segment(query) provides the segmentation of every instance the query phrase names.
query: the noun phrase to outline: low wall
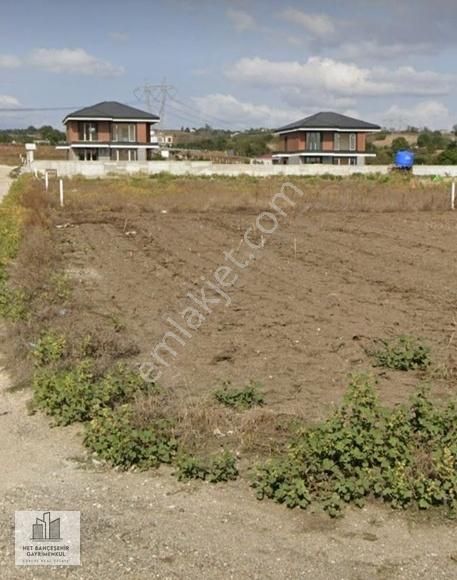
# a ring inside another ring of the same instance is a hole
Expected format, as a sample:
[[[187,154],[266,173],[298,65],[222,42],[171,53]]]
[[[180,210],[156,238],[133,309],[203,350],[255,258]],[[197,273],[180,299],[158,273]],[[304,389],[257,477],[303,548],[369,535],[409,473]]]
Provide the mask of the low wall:
[[[418,165],[413,168],[414,175],[421,176],[432,176],[453,177],[457,177],[457,165],[453,166],[444,166],[422,165]]]
[[[82,175],[86,177],[103,177],[111,175],[130,175],[138,173],[142,173],[151,175],[164,172],[174,175],[209,176],[215,175],[230,176],[236,176],[245,175],[259,177],[266,176],[314,176],[323,175],[346,176],[357,174],[387,174],[392,166],[384,165],[346,166],[313,164],[291,165],[231,164],[216,164],[204,161],[159,161],[137,162],[117,162],[113,161],[101,162],[59,161],[60,160],[46,161],[39,160],[32,163],[30,167],[25,167],[23,171],[37,171],[42,173],[47,170],[55,170],[59,176],[69,176]],[[417,176],[432,176],[453,177],[457,176],[457,166],[436,166],[418,165],[413,168],[413,174]]]
[[[292,176],[311,176],[329,174],[337,176],[346,176],[354,174],[370,174],[379,173],[386,174],[390,166],[363,166],[311,165],[273,165],[251,164],[216,164],[204,161],[160,161],[138,162],[117,162],[113,161],[103,162],[57,161],[43,161],[39,160],[32,163],[25,171],[34,171],[43,172],[47,170],[56,170],[59,176],[67,176],[82,175],[88,177],[102,177],[112,175],[129,175],[137,173],[154,174],[165,172],[176,175],[210,176],[214,175],[233,176],[247,175],[252,176],[273,176],[277,175]]]

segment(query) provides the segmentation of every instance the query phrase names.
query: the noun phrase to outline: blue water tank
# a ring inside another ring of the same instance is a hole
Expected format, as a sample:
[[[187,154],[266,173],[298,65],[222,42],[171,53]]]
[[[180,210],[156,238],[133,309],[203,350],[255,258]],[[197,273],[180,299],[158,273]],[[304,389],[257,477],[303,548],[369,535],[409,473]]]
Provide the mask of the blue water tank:
[[[395,155],[395,167],[402,169],[410,169],[413,167],[414,161],[415,156],[413,152],[406,150],[398,150]]]

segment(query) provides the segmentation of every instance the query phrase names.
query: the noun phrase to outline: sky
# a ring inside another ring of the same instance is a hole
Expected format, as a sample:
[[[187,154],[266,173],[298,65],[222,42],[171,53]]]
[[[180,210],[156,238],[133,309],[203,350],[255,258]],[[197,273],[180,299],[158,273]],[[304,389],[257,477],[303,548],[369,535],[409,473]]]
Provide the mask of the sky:
[[[52,125],[60,128],[63,117],[70,111],[105,100],[115,100],[146,109],[144,86],[169,85],[163,127],[168,128],[210,126],[227,129],[278,127],[319,111],[335,111],[397,129],[412,126],[447,130],[457,123],[457,0],[284,0],[77,0],[0,0],[0,128]],[[160,92],[154,87],[149,90],[152,112],[160,112]],[[23,108],[60,110],[14,111]]]

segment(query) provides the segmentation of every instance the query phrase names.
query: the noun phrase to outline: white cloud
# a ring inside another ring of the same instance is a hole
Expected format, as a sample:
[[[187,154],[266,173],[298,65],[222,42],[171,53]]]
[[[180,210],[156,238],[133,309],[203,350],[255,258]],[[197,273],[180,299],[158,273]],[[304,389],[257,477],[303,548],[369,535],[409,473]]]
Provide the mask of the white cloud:
[[[3,108],[12,108],[20,106],[20,104],[19,100],[15,97],[8,95],[0,94],[0,107]]]
[[[0,68],[15,68],[20,66],[21,64],[21,60],[17,56],[5,54],[1,55],[0,53]]]
[[[383,44],[376,40],[359,40],[361,41],[344,42],[335,49],[339,56],[339,58],[360,61],[369,61],[392,60],[398,58],[402,58],[406,55],[417,54],[421,55],[434,53],[434,48],[430,43],[422,42],[407,44],[399,42],[388,44]]]
[[[305,91],[312,91],[317,94],[327,93],[339,96],[350,96],[354,97],[367,96],[405,95],[425,96],[448,94],[456,80],[456,76],[428,71],[418,71],[409,65],[390,70],[384,67],[364,68],[352,63],[337,61],[333,59],[313,56],[304,62],[292,61],[271,61],[260,58],[242,58],[226,71],[227,76],[232,80],[258,87],[295,87]]]
[[[227,15],[229,19],[232,23],[237,31],[244,31],[251,30],[256,28],[256,22],[253,16],[243,10],[237,9],[227,9]]]
[[[32,66],[57,73],[74,73],[86,75],[113,76],[117,76],[123,73],[125,69],[116,66],[107,61],[98,58],[90,54],[81,48],[71,49],[66,48],[60,49],[49,49],[42,48],[33,50],[27,59],[27,63]]]
[[[210,94],[203,97],[197,97],[193,99],[196,106],[201,112],[202,118],[206,115],[210,117],[226,119],[227,123],[239,127],[275,127],[290,122],[303,115],[302,111],[291,109],[282,109],[262,104],[256,104],[241,101],[232,95],[228,94]]]
[[[336,27],[333,21],[326,14],[312,13],[308,13],[292,8],[288,8],[282,14],[284,19],[294,24],[298,24],[305,29],[306,32],[312,36],[320,39],[327,40],[334,36],[336,32]]]
[[[385,112],[377,116],[381,123],[389,127],[404,128],[409,125],[421,128],[425,126],[434,129],[449,129],[455,121],[451,115],[449,110],[443,103],[433,100],[429,100],[418,103],[414,106],[404,107],[393,105]]]

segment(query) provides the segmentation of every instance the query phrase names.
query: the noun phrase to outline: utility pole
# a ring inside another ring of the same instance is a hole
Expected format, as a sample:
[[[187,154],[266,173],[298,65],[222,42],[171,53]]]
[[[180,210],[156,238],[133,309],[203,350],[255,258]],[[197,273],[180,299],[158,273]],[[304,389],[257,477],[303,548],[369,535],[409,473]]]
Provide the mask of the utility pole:
[[[157,125],[157,128],[163,130],[165,124],[164,122],[166,111],[167,98],[173,98],[176,92],[175,86],[166,83],[167,81],[165,77],[161,84],[156,84],[146,83],[142,86],[134,90],[134,94],[137,99],[145,103],[148,112],[153,113],[153,102],[159,104],[159,111],[160,121]]]

